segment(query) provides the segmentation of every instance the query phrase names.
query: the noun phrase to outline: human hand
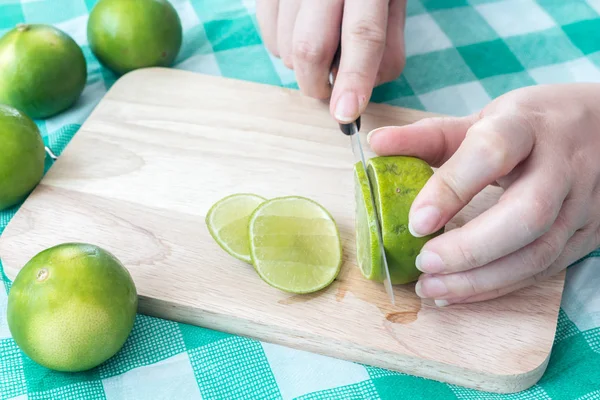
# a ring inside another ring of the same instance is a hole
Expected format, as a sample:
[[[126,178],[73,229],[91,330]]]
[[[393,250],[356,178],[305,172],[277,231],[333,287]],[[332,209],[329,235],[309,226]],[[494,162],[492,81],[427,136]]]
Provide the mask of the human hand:
[[[281,58],[286,66],[294,70],[300,90],[308,96],[323,99],[330,98],[330,112],[338,122],[352,122],[363,112],[375,86],[396,79],[401,73],[405,64],[404,32],[406,0],[257,0],[257,18],[266,47],[276,56]],[[341,37],[342,53],[333,91],[331,90],[328,78],[335,53]]]
[[[419,236],[434,232],[442,227],[480,191],[488,185],[496,183],[505,190],[498,203],[462,227],[448,231],[428,241],[417,258],[417,266],[423,273],[415,286],[419,297],[435,299],[438,306],[487,300],[501,296],[553,276],[600,245],[600,101],[600,84],[566,84],[531,87],[512,91],[496,99],[477,114],[459,118],[438,118],[426,119],[405,127],[387,127],[371,132],[369,140],[373,150],[380,155],[410,155],[422,158],[438,169],[413,201],[409,216],[410,231]]]

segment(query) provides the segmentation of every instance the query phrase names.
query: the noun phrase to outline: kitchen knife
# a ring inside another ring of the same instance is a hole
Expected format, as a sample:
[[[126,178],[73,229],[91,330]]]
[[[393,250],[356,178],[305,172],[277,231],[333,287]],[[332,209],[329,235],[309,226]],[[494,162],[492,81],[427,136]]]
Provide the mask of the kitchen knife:
[[[384,279],[383,284],[392,305],[395,305],[395,299],[390,277],[388,264],[383,244],[382,233],[378,210],[376,206],[373,194],[373,187],[367,171],[366,163],[359,135],[361,120],[360,115],[354,122],[348,123],[340,123],[339,126],[342,133],[350,137],[351,145],[356,161],[359,162],[363,169],[369,185],[369,195],[372,207],[376,215],[375,221],[377,237],[378,241],[377,245],[381,256],[381,264],[384,271]],[[334,59],[332,70],[329,75],[329,85],[334,86],[337,64],[339,62],[340,52],[339,47]]]

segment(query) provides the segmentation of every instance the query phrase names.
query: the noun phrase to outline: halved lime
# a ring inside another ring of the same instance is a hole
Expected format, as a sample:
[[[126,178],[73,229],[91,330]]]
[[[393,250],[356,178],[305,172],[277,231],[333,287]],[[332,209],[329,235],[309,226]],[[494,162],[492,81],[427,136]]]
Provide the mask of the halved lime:
[[[366,174],[361,161],[355,164],[354,172],[355,194],[355,215],[356,245],[357,263],[364,277],[371,280],[382,282],[384,275],[382,268],[382,258],[378,246],[376,218],[376,211],[373,207],[373,202],[371,199],[370,189]]]
[[[260,277],[268,284],[283,291],[300,294],[319,291],[332,283],[339,273],[342,262],[342,251],[340,235],[334,219],[324,207],[312,200],[297,196],[274,198],[263,203],[255,210],[250,219],[249,224],[250,252],[253,264]]]
[[[429,240],[443,232],[443,228],[433,234],[423,237],[415,237],[408,231],[408,215],[413,201],[433,173],[432,168],[423,160],[409,156],[389,156],[372,158],[367,162],[369,178],[373,187],[376,209],[381,223],[382,237],[392,284],[403,284],[412,282],[418,279],[420,272],[415,265],[416,258],[424,244]]]
[[[240,260],[251,263],[248,233],[248,224],[250,216],[258,206],[267,199],[254,194],[243,193],[228,196],[220,200],[212,206],[206,216],[206,223],[210,233],[215,240],[227,253]]]

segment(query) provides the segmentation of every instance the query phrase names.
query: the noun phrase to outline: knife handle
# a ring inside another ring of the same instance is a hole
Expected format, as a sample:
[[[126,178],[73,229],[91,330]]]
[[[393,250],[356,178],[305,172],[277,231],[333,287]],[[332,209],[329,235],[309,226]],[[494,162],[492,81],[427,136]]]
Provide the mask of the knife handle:
[[[340,123],[339,126],[343,134],[350,136],[360,131],[361,123],[361,117],[359,116],[354,122],[350,123]],[[337,73],[338,68],[341,54],[341,46],[338,46],[335,54],[333,60],[329,75],[329,83],[331,87],[333,87]]]
[[[339,125],[342,132],[344,134],[348,136],[352,136],[354,134],[359,132],[360,128],[360,124],[361,120],[360,115],[355,122],[351,123],[348,123],[344,124],[340,123]]]

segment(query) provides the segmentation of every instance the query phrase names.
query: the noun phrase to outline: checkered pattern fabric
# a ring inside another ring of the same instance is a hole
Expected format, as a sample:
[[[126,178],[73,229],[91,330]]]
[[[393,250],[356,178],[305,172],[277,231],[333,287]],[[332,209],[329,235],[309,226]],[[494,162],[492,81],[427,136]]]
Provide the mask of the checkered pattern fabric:
[[[139,315],[131,335],[120,352],[100,367],[84,373],[73,374],[59,373],[41,367],[22,354],[11,337],[6,320],[6,304],[10,281],[2,274],[6,290],[0,290],[0,399],[144,399],[446,399],[600,399],[600,258],[600,252],[593,252],[570,267],[551,359],[546,373],[539,383],[527,391],[510,395],[489,394],[252,340],[202,328]],[[600,81],[600,0],[408,0],[406,29],[407,65],[401,78],[375,89],[373,101],[455,115],[463,115],[478,110],[494,98],[510,90],[527,85],[561,82]],[[172,0],[183,22],[185,37],[175,68],[295,88],[295,75],[269,54],[263,45],[257,27],[254,2],[250,0]],[[82,46],[88,62],[88,83],[81,99],[74,107],[53,118],[37,121],[46,142],[59,155],[93,108],[117,78],[101,66],[89,50],[85,33],[88,14],[96,0],[0,0],[0,35],[20,22],[53,24],[67,32]],[[0,213],[0,234],[14,213],[17,208]]]

